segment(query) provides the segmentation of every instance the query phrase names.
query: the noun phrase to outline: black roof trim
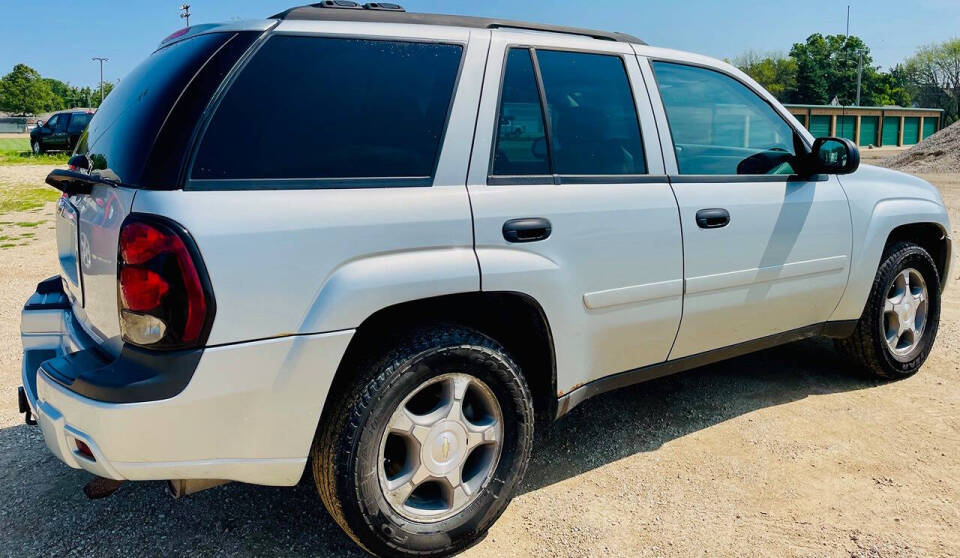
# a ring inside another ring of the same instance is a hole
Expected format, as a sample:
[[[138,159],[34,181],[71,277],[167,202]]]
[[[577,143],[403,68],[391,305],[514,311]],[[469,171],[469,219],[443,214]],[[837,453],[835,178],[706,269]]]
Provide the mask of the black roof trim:
[[[449,26],[488,29],[496,28],[530,30],[585,36],[596,39],[646,45],[644,41],[629,34],[546,24],[542,24],[480,17],[416,13],[359,9],[340,9],[311,6],[301,6],[289,9],[274,15],[269,19],[294,20],[346,21],[386,23],[396,23]]]

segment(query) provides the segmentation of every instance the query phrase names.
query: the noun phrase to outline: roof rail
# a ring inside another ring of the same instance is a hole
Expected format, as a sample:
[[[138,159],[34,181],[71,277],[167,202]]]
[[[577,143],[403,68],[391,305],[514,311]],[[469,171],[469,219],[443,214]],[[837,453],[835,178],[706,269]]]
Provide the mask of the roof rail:
[[[346,21],[435,25],[487,29],[518,29],[584,36],[596,39],[645,45],[644,41],[629,34],[563,26],[467,16],[415,13],[405,12],[399,5],[379,2],[361,5],[350,0],[326,0],[319,3],[291,8],[272,16],[271,19],[292,20]]]

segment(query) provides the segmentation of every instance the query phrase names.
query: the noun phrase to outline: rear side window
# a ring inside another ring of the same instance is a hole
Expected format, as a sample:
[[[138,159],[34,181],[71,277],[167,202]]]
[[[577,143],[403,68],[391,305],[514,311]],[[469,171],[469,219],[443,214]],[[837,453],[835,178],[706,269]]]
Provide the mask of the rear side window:
[[[619,56],[543,50],[537,50],[537,55],[547,101],[551,135],[551,150],[556,173],[563,175],[607,175],[644,174],[646,169],[638,118],[633,96],[622,60]]]
[[[551,173],[550,164],[548,160],[543,115],[538,89],[530,52],[525,49],[510,49],[507,57],[502,89],[498,126],[493,165],[493,175],[546,175]]]
[[[647,173],[638,116],[626,71],[620,56],[574,52],[513,48],[508,51],[501,94],[496,142],[491,173],[496,176],[557,174],[562,176],[623,175],[643,174]],[[546,98],[546,112],[542,109],[541,96]],[[543,114],[550,125],[544,127]]]
[[[68,133],[77,134],[82,132],[90,122],[92,115],[85,113],[74,113],[71,117],[68,127]]]
[[[292,36],[275,36],[260,49],[227,92],[207,128],[195,158],[192,179],[251,179],[352,180],[402,178],[430,179],[434,173],[463,50],[460,45]]]

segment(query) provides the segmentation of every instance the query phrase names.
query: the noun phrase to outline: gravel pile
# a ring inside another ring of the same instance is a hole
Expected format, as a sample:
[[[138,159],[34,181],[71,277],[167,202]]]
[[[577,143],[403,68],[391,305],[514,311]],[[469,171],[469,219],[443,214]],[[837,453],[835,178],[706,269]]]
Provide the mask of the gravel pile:
[[[882,165],[895,169],[915,173],[951,173],[960,172],[960,120],[922,141],[911,148],[899,154],[884,161]]]

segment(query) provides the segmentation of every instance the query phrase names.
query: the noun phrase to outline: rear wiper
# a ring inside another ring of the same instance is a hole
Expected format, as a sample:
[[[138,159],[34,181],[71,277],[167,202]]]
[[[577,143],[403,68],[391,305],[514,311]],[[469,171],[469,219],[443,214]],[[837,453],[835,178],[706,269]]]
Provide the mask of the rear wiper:
[[[90,194],[95,184],[112,184],[97,177],[71,170],[55,169],[47,175],[45,182],[68,195],[85,194]]]
[[[94,185],[101,184],[117,186],[117,184],[101,177],[79,172],[78,170],[87,168],[87,160],[85,156],[79,155],[74,155],[68,163],[70,170],[56,169],[49,173],[45,181],[48,184],[69,195],[84,194],[90,194]]]

